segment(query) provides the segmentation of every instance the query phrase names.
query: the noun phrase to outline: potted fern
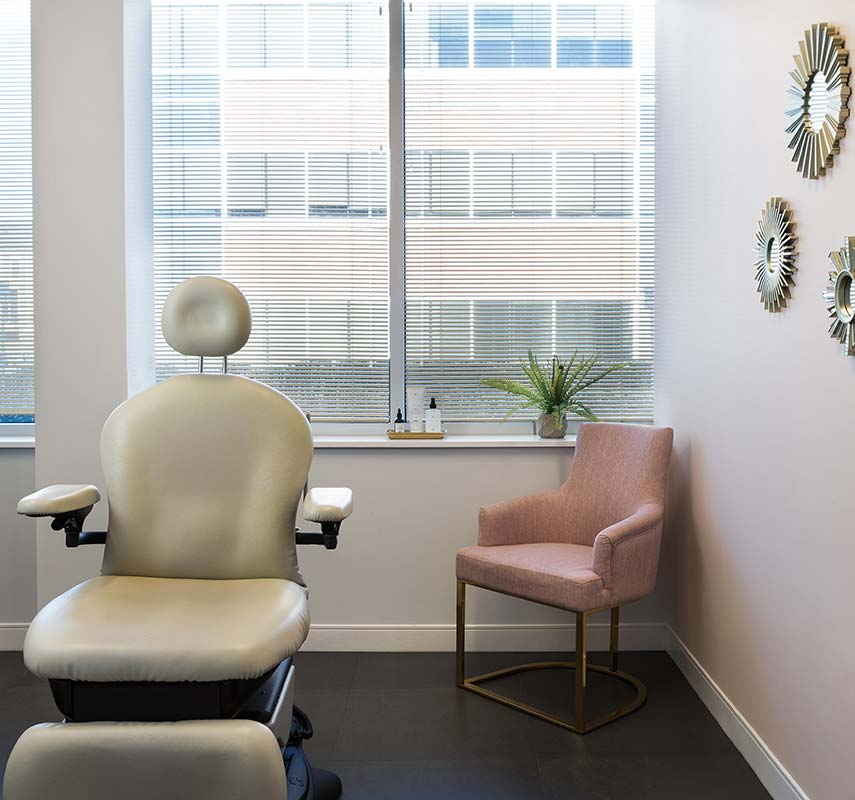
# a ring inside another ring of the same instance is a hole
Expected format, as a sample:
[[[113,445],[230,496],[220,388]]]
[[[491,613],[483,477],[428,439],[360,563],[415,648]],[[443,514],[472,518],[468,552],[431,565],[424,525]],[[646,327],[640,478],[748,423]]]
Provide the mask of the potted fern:
[[[608,367],[593,375],[591,373],[597,362],[596,356],[578,358],[577,352],[567,361],[562,361],[555,355],[551,361],[551,368],[542,366],[533,353],[529,350],[527,358],[521,359],[521,367],[529,383],[504,378],[489,378],[481,380],[482,386],[498,389],[524,399],[523,403],[509,411],[508,417],[520,408],[535,407],[541,411],[537,424],[538,435],[544,438],[563,438],[567,431],[567,414],[572,413],[591,421],[597,421],[597,417],[591,409],[578,398],[580,394],[610,374],[626,366],[619,364]]]

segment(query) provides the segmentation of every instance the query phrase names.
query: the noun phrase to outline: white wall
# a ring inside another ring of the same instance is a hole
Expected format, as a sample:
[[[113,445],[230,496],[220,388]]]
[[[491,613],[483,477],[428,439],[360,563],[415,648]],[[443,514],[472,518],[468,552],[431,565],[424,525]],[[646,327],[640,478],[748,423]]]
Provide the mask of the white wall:
[[[785,129],[786,88],[798,42],[808,24],[825,20],[841,25],[851,47],[855,46],[855,6],[848,0],[824,0],[810,4],[791,0],[659,0],[657,17],[657,419],[676,428],[676,448],[665,562],[670,570],[668,622],[812,800],[834,800],[851,795],[850,740],[855,698],[851,681],[855,660],[851,636],[855,603],[855,537],[852,533],[852,484],[850,455],[855,449],[855,364],[827,334],[826,310],[820,297],[830,267],[826,255],[855,233],[855,129],[852,124],[830,176],[816,183],[801,179],[790,162]],[[798,224],[800,259],[792,300],[784,312],[768,314],[759,302],[753,275],[753,236],[763,204],[775,194],[793,203]]]
[[[125,135],[126,119],[147,129],[149,116],[129,113],[128,101],[139,97],[138,84],[129,79],[125,61],[126,46],[137,52],[126,37],[125,16],[137,22],[143,0],[80,0],[32,0],[32,31],[36,398],[36,484],[102,482],[98,457],[99,434],[106,416],[127,395],[125,272],[132,259],[126,264],[126,232],[140,242],[145,242],[145,223],[139,223],[138,214],[151,214],[137,201],[146,188],[131,182],[135,171],[126,172],[126,155],[133,146],[138,157],[150,157],[150,147],[140,151],[140,140],[148,141],[147,134]],[[97,569],[100,555],[85,548],[69,553],[45,520],[38,525],[38,599],[40,605]],[[103,527],[107,518],[103,503],[90,515],[91,527]],[[125,95],[126,80],[136,91]]]
[[[454,649],[453,632],[455,592],[454,555],[457,548],[476,543],[479,506],[561,485],[570,468],[570,450],[540,449],[420,450],[317,450],[311,476],[311,485],[350,485],[354,489],[355,513],[343,526],[338,549],[302,548],[299,555],[310,590],[314,629],[309,646],[360,649]],[[488,649],[553,648],[572,649],[571,615],[476,589],[468,589],[467,622],[487,627],[470,635],[471,646]],[[624,644],[636,648],[661,648],[661,606],[655,597],[626,609]],[[592,647],[606,647],[605,630],[594,629]],[[547,628],[524,628],[530,624]]]
[[[451,650],[454,645],[454,552],[460,547],[476,543],[478,506],[560,485],[569,471],[572,450],[514,449],[392,450],[316,450],[310,485],[351,485],[355,495],[355,512],[343,527],[337,550],[306,546],[299,550],[303,572],[310,586],[313,629],[307,647],[315,649],[366,650]],[[35,544],[32,521],[14,516],[14,506],[20,496],[32,490],[34,475],[32,451],[0,450],[1,544],[13,557],[0,563],[0,624],[28,622],[35,610]],[[468,620],[473,629],[468,642],[473,649],[571,649],[573,640],[571,615],[471,588],[468,595]],[[657,595],[624,610],[623,645],[628,649],[657,649],[663,647],[662,604]],[[66,584],[96,574],[102,547],[65,550],[61,533],[46,532],[56,543],[67,569],[59,574]],[[591,647],[605,649],[607,619],[594,617],[591,622]],[[12,627],[0,642],[0,648],[20,646],[22,630]]]
[[[0,562],[0,649],[15,649],[21,646],[23,637],[22,623],[29,622],[36,610],[36,567],[35,526],[32,520],[16,515],[16,505],[19,498],[33,491],[35,483],[35,467],[32,449],[4,449],[0,450]]]

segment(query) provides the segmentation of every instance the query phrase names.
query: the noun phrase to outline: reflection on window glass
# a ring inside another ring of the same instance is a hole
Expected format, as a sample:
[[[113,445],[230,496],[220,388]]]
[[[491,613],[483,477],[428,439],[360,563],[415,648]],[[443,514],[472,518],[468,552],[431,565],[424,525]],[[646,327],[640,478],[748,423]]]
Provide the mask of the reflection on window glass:
[[[551,329],[553,301],[530,302],[526,301],[480,299],[474,302],[472,319],[474,348],[472,356],[475,360],[485,365],[485,370],[496,364],[514,363],[521,355],[531,349],[537,352],[549,352],[551,348]],[[494,335],[497,330],[503,331],[501,338]]]
[[[633,211],[634,161],[632,153],[614,152],[517,152],[446,150],[406,150],[406,214],[408,218],[433,216],[518,217],[566,217],[631,216]]]
[[[294,4],[260,4],[256,5],[237,5],[228,7],[228,66],[239,68],[268,68],[301,67],[304,63],[303,40],[303,6]]]
[[[632,41],[629,21],[624,19],[624,8],[619,6],[574,6],[559,6],[557,10],[556,57],[558,67],[632,67]]]
[[[474,59],[476,67],[549,67],[551,63],[551,11],[549,6],[476,5],[474,11]]]
[[[556,212],[558,216],[628,216],[632,214],[634,175],[632,154],[623,153],[563,153],[556,154]]]
[[[154,186],[154,212],[156,216],[186,216],[191,217],[220,216],[220,188],[219,159],[216,153],[157,151],[153,157],[153,168],[158,178]]]
[[[377,25],[378,7],[365,4],[310,4],[308,10],[309,35],[308,39],[309,67],[337,68],[346,67],[368,68],[385,66],[386,61],[385,31],[382,25]]]
[[[406,216],[468,216],[470,209],[470,185],[469,152],[448,150],[422,151],[407,150],[406,155]]]
[[[442,5],[431,7],[429,12],[431,53],[430,66],[449,67],[467,67],[469,63],[469,23],[467,6],[449,6]]]
[[[475,152],[473,172],[473,203],[475,216],[550,216],[552,208],[552,153],[522,152],[518,153],[498,152]]]
[[[216,6],[177,5],[161,7],[152,16],[152,65],[154,70],[173,69],[213,69],[218,66],[219,50],[218,21],[218,10]]]
[[[167,103],[154,102],[153,107],[153,143],[155,147],[217,147],[220,143],[220,112],[218,104],[205,102],[173,102],[171,98]]]
[[[553,67],[552,46],[555,38],[555,67],[608,68],[631,67],[633,62],[631,20],[624,6],[598,5],[559,5],[556,10],[556,27],[552,30],[552,9],[546,5],[476,4],[472,6],[460,4],[436,4],[412,10],[408,15],[406,62],[408,68],[440,67],[444,68]],[[474,20],[473,42],[474,50],[470,64],[470,11]]]
[[[228,157],[228,203],[230,216],[304,216],[306,208],[305,189],[305,156],[301,153],[231,153]]]
[[[381,217],[386,215],[386,159],[381,153],[316,153],[308,155],[309,215],[320,217]]]

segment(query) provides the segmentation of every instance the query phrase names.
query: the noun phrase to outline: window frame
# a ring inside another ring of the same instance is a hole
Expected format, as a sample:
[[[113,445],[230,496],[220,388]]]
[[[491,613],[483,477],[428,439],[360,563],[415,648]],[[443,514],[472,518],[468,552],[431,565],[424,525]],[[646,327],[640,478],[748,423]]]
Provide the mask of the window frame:
[[[406,407],[406,299],[405,295],[406,273],[405,246],[406,207],[405,186],[405,50],[404,46],[406,2],[388,1],[389,103],[389,176],[388,207],[390,298],[390,356],[389,371],[390,421],[400,407],[405,413],[405,418],[409,418]],[[505,420],[482,420],[445,422],[444,427],[449,434],[464,435],[529,435],[535,432],[536,418]],[[355,433],[382,434],[388,429],[389,423],[353,422],[313,422],[315,432],[324,435]],[[582,420],[569,419],[568,435],[575,435]],[[641,77],[638,63],[633,60],[631,67],[620,67],[632,70],[640,84]],[[548,68],[554,70],[569,69],[556,63]],[[553,46],[557,40],[557,30],[552,31]],[[470,31],[470,44],[474,32]]]
[[[389,420],[393,419],[399,407],[406,414],[406,258],[405,253],[406,205],[405,98],[405,18],[407,3],[390,0],[386,5],[388,48],[388,188],[386,214],[388,235],[389,283]],[[445,422],[444,426],[450,435],[532,435],[537,416],[533,413],[531,418],[504,420],[498,419]],[[354,434],[381,435],[389,428],[389,421],[329,420],[316,420],[311,424],[316,433],[329,436]],[[527,67],[540,70],[563,71],[570,69],[601,69],[598,65],[586,66],[559,65],[557,58],[559,31],[555,24],[556,0],[546,0],[552,11],[552,23],[550,43],[551,62],[549,67]],[[467,0],[462,5],[469,8],[469,69],[474,68],[474,0]],[[633,57],[630,66],[620,65],[620,69],[631,70],[639,86],[642,78],[640,63]],[[228,217],[233,209],[227,199],[220,213]],[[569,435],[577,431],[580,420],[570,419]],[[636,165],[636,179],[632,188],[633,194],[638,190],[638,165]],[[592,153],[592,171],[596,175],[596,154]],[[481,68],[505,73],[507,67]],[[309,207],[311,199],[308,189],[304,201]],[[615,7],[623,6],[623,0],[614,0]],[[640,148],[646,151],[649,147],[641,142]],[[636,44],[633,38],[632,51],[634,57]],[[469,149],[469,157],[474,159],[474,151]],[[596,211],[596,196],[591,200]]]

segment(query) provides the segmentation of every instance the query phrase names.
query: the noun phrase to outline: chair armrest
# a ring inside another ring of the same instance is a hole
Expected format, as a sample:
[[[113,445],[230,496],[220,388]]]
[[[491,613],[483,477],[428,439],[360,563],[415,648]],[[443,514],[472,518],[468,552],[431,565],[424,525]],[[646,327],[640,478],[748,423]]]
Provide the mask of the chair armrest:
[[[593,571],[599,575],[607,589],[616,589],[634,595],[642,596],[652,589],[651,581],[655,583],[658,561],[663,514],[663,506],[657,502],[643,505],[628,517],[604,529],[596,536],[593,546]],[[623,581],[630,582],[632,586],[615,586]]]
[[[508,545],[548,541],[552,538],[551,533],[561,522],[561,490],[555,490],[516,498],[481,508],[479,514],[478,545],[485,546]]]
[[[66,546],[71,548],[84,544],[105,544],[107,532],[90,532],[84,533],[82,529],[85,518],[100,499],[100,493],[94,485],[53,485],[37,491],[21,499],[17,507],[17,513],[31,517],[54,517],[50,527],[55,531],[64,530],[66,535]]]
[[[100,500],[100,493],[94,485],[54,485],[39,490],[23,498],[18,502],[17,509],[18,514],[34,517],[57,516],[90,508]]]
[[[334,522],[339,523],[350,516],[352,512],[352,489],[341,487],[339,488],[313,488],[308,491],[304,499],[303,511],[305,520],[312,522]]]

